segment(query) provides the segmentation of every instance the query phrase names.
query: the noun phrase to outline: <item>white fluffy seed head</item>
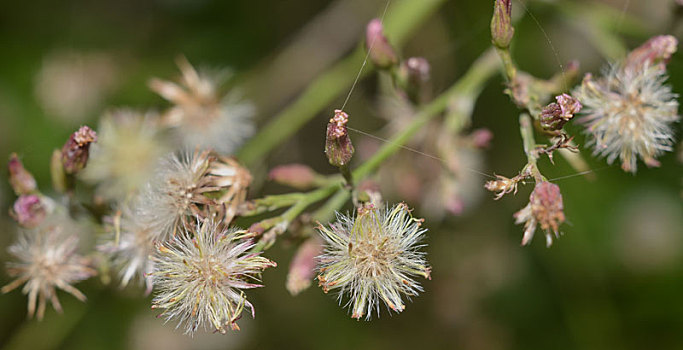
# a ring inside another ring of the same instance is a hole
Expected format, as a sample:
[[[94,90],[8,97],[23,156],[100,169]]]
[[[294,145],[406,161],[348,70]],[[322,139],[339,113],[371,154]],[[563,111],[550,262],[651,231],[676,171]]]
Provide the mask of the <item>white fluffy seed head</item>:
[[[8,248],[10,254],[14,256],[16,261],[7,263],[7,271],[10,276],[17,277],[14,281],[2,288],[2,292],[6,293],[24,284],[22,292],[28,295],[28,313],[31,318],[36,312],[36,301],[37,303],[37,318],[42,320],[47,301],[50,301],[56,310],[61,312],[61,307],[56,292],[57,288],[69,293],[81,301],[85,301],[85,295],[71,285],[96,274],[95,270],[90,267],[90,261],[77,253],[79,239],[77,235],[71,232],[64,232],[62,227],[45,224],[38,228],[20,231],[17,241]]]
[[[181,155],[169,154],[160,161],[157,170],[157,175],[146,184],[137,199],[136,207],[142,221],[145,221],[145,226],[152,228],[152,239],[157,240],[165,240],[177,233],[179,229],[186,225],[187,218],[194,214],[199,214],[199,205],[209,204],[209,200],[200,193],[207,180],[205,176],[209,167],[209,152],[194,152]]]
[[[421,241],[427,229],[421,228],[422,220],[413,218],[407,206],[402,203],[390,208],[377,208],[370,206],[360,208],[357,215],[351,217],[338,214],[336,223],[325,226],[320,225],[318,228],[325,242],[324,253],[319,257],[318,276],[319,284],[325,292],[338,289],[340,303],[348,295],[347,305],[351,308],[352,318],[370,320],[373,308],[379,316],[379,305],[382,301],[390,310],[401,312],[405,307],[402,296],[415,296],[423,290],[414,277],[419,275],[429,279],[431,270],[426,261],[425,254],[419,250]]]
[[[602,78],[594,79],[589,75],[585,77],[581,85],[574,92],[585,108],[581,111],[585,116],[578,120],[586,125],[586,132],[589,136],[589,145],[594,146],[594,154],[606,157],[609,164],[619,158],[625,171],[636,172],[638,157],[649,166],[658,166],[656,158],[666,151],[671,151],[674,140],[673,124],[679,120],[677,96],[666,83],[667,77],[666,72],[661,65],[630,66],[614,65],[607,70]]]
[[[168,321],[172,319],[178,321],[177,327],[183,327],[186,334],[193,334],[199,327],[210,328],[221,333],[226,333],[228,329],[238,330],[237,321],[245,308],[249,308],[254,317],[254,309],[243,290],[262,286],[257,283],[261,272],[266,268],[277,266],[273,261],[247,251],[253,246],[252,241],[245,238],[246,231],[224,230],[209,220],[197,224],[195,229],[180,234],[170,241],[158,244],[154,258],[154,272],[151,274],[156,292],[152,308],[164,309],[161,315]]]
[[[192,148],[196,147],[205,148],[211,148],[223,154],[232,154],[254,131],[253,121],[254,109],[250,103],[244,101],[235,93],[222,94],[219,89],[226,77],[225,72],[211,73],[195,70],[186,59],[182,58],[177,61],[182,74],[179,84],[154,78],[150,83],[150,88],[175,105],[163,116],[166,124],[173,127],[183,147]]]
[[[165,153],[166,146],[159,135],[159,130],[152,115],[146,115],[130,110],[117,110],[103,117],[98,128],[98,141],[92,145],[87,167],[79,175],[86,181],[96,185],[98,194],[109,200],[123,200],[139,189],[153,176],[158,159]]]
[[[118,214],[111,217],[111,223],[106,241],[97,248],[112,258],[112,264],[120,270],[121,287],[125,287],[133,280],[144,283],[146,288],[146,293],[150,293],[152,289],[152,281],[149,275],[153,269],[153,262],[149,257],[154,251],[153,230],[140,214],[139,209],[133,205],[125,205]]]

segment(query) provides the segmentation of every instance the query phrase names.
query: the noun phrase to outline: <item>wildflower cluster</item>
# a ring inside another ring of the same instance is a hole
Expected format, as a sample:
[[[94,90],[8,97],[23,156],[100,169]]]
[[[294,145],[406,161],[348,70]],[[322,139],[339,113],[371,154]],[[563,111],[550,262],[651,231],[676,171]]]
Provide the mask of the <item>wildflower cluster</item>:
[[[9,212],[19,228],[18,239],[8,248],[13,260],[6,264],[8,273],[14,280],[2,288],[3,294],[19,288],[28,296],[28,315],[43,318],[48,302],[60,312],[59,289],[85,302],[86,295],[74,285],[99,274],[103,283],[109,283],[111,270],[121,288],[136,284],[144,287],[160,317],[191,335],[201,329],[224,334],[240,328],[237,323],[245,311],[255,317],[255,302],[247,296],[248,290],[262,286],[262,272],[278,264],[262,255],[285,236],[296,252],[289,266],[285,288],[293,295],[300,295],[316,280],[324,293],[337,292],[339,303],[350,309],[351,318],[370,320],[384,304],[389,312],[401,313],[410,299],[425,290],[418,278],[432,279],[424,247],[427,230],[404,202],[417,202],[430,221],[461,214],[474,205],[486,188],[497,200],[516,195],[523,185],[535,183],[527,204],[513,215],[516,224],[523,224],[522,245],[530,245],[537,229],[543,230],[548,247],[562,234],[561,225],[567,220],[561,188],[546,177],[539,164],[542,157],[562,156],[581,173],[588,170],[569,127],[572,122],[586,128],[588,147],[611,163],[619,158],[623,170],[635,173],[638,158],[650,166],[660,166],[657,158],[675,143],[673,126],[679,120],[677,96],[667,84],[666,65],[676,50],[677,40],[669,36],[654,37],[606,70],[602,78],[587,74],[579,86],[570,89],[580,67],[574,62],[548,80],[518,70],[510,50],[515,32],[511,0],[495,0],[490,28],[492,47],[481,55],[453,87],[433,97],[432,66],[424,57],[402,57],[378,18],[366,25],[365,48],[372,67],[379,69],[379,112],[386,120],[389,141],[373,136],[352,141],[354,120],[345,109],[352,89],[340,110],[336,108],[319,136],[325,136],[324,155],[339,174],[325,175],[304,164],[279,164],[268,171],[267,179],[295,190],[248,199],[249,187],[266,176],[245,166],[274,148],[287,132],[299,128],[317,112],[301,103],[279,117],[243,146],[254,132],[254,107],[225,85],[228,73],[195,69],[184,57],[177,60],[181,77],[175,81],[152,78],[148,87],[162,98],[160,112],[120,108],[104,113],[96,130],[82,125],[51,156],[52,198],[43,193],[16,153],[9,156],[9,183],[17,197]],[[494,136],[488,129],[471,129],[476,100],[501,63],[506,80],[505,92],[520,109],[519,129],[526,158],[512,177],[497,175],[483,184],[484,151]],[[346,203],[353,204],[352,215],[339,214]],[[304,93],[302,98],[320,98],[319,94]]]

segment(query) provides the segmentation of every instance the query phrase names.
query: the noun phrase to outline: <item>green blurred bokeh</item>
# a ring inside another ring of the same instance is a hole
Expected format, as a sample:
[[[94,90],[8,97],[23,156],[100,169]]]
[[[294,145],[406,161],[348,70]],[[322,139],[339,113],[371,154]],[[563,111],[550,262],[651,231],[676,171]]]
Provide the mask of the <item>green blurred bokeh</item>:
[[[60,292],[65,314],[59,315],[49,308],[44,321],[26,320],[25,296],[18,291],[0,296],[0,346],[15,349],[155,349],[198,348],[387,349],[420,348],[490,349],[683,349],[683,170],[676,151],[661,158],[662,168],[650,169],[641,166],[635,177],[585,154],[596,178],[593,182],[579,176],[559,180],[568,219],[563,236],[548,250],[538,236],[530,247],[518,247],[523,229],[513,224],[512,214],[526,204],[530,186],[522,186],[517,196],[493,201],[489,195],[461,216],[429,223],[428,253],[433,270],[432,281],[424,281],[425,293],[414,299],[400,316],[384,314],[371,322],[356,322],[335,300],[314,286],[294,298],[284,289],[285,275],[295,247],[285,242],[267,253],[280,265],[262,276],[267,287],[249,292],[257,317],[243,319],[240,333],[199,335],[192,340],[156,318],[141,290],[103,287],[97,278],[80,285],[90,299],[85,305]],[[146,87],[149,77],[177,77],[174,59],[182,53],[194,64],[234,69],[234,82],[257,106],[261,125],[292,101],[308,82],[356,46],[369,19],[382,13],[385,0],[350,0],[214,1],[210,0],[98,1],[68,0],[1,2],[0,12],[0,160],[16,151],[44,190],[49,189],[49,157],[81,123],[95,127],[102,112],[114,107],[162,108],[164,102]],[[582,71],[598,72],[611,48],[591,28],[600,26],[632,48],[655,34],[668,33],[681,37],[675,1],[617,1],[555,1],[515,2],[515,11],[528,11],[516,27],[513,55],[522,69],[546,78],[571,59],[580,58]],[[434,87],[438,92],[449,86],[490,43],[488,27],[492,1],[450,0],[418,28],[402,51],[404,56],[423,56],[431,61]],[[475,108],[473,126],[490,128],[496,136],[486,154],[486,173],[513,174],[525,162],[517,126],[517,109],[502,92],[503,80],[498,76],[487,84]],[[61,112],[49,107],[50,95],[38,87],[46,78],[46,65],[61,59],[66,62],[75,57],[98,57],[91,68],[104,76],[95,104],[68,106]],[[322,154],[323,130],[330,111],[342,103],[343,95],[262,163],[262,168],[294,161],[306,163],[323,173],[333,173]],[[356,88],[347,109],[363,131],[377,133],[382,123],[376,116],[376,77],[374,73]],[[7,214],[0,217],[0,261],[8,261],[6,250],[16,231]],[[677,53],[669,65],[674,92],[683,92],[683,58]],[[553,167],[546,159],[540,164],[550,178],[576,172],[560,158]],[[14,199],[3,172],[0,178],[0,211],[6,213]],[[0,280],[3,285],[10,280],[3,269]],[[254,197],[272,188],[253,190]]]

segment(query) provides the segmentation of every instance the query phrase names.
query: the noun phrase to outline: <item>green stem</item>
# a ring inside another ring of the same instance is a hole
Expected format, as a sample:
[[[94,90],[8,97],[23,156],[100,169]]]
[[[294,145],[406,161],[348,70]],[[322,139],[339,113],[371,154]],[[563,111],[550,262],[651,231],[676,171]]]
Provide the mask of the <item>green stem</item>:
[[[311,205],[319,201],[328,197],[340,189],[339,184],[332,184],[325,187],[310,192],[304,195],[300,200],[281,215],[267,220],[267,229],[282,223],[288,225],[302,213],[307,208]],[[275,242],[275,237],[262,237],[252,249],[252,253],[260,252],[269,248]],[[276,232],[277,235],[283,232]]]
[[[516,78],[517,70],[512,60],[511,55],[509,49],[505,49],[495,48],[498,54],[502,61],[504,69],[504,72],[507,78],[510,83],[514,83]]]
[[[365,57],[365,49],[361,44],[350,56],[336,64],[330,70],[313,81],[297,100],[274,118],[240,150],[237,157],[248,166],[252,166],[274,148],[297,132],[300,128],[320,111],[331,104],[334,98],[347,91],[353,83],[357,72],[360,68]],[[401,46],[407,39],[410,33],[433,13],[445,0],[422,0],[418,1],[406,1],[396,2],[387,13],[384,23],[386,36],[397,46]],[[362,75],[366,75],[372,71],[369,67],[363,70]]]
[[[546,181],[545,177],[540,172],[537,165],[538,155],[533,151],[536,149],[536,145],[531,117],[527,113],[522,113],[519,118],[520,132],[523,141],[524,151],[527,157],[528,164],[527,165],[527,169],[529,169],[531,174],[537,182]]]

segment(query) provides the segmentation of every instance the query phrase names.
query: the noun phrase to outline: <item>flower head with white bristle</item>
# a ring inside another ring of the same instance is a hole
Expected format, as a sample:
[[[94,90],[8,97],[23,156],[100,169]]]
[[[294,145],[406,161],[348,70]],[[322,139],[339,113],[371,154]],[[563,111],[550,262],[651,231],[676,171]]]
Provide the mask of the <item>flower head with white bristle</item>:
[[[374,308],[379,316],[379,305],[382,301],[390,310],[401,312],[405,308],[403,297],[415,296],[424,289],[413,277],[420,276],[429,279],[431,270],[425,258],[425,253],[419,250],[421,241],[427,229],[421,228],[422,220],[412,217],[406,204],[401,203],[391,208],[379,208],[369,205],[359,208],[356,216],[350,217],[338,214],[336,223],[326,226],[320,225],[318,229],[325,242],[323,254],[319,257],[318,278],[319,284],[325,292],[338,288],[340,303],[345,296],[349,297],[348,305],[352,312],[352,318],[369,320]]]

